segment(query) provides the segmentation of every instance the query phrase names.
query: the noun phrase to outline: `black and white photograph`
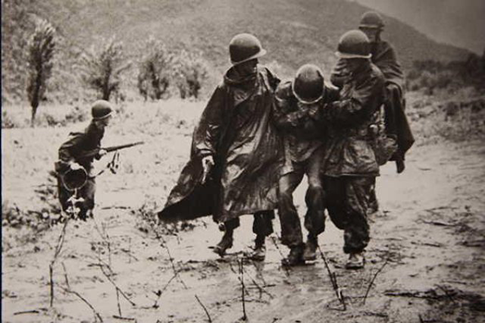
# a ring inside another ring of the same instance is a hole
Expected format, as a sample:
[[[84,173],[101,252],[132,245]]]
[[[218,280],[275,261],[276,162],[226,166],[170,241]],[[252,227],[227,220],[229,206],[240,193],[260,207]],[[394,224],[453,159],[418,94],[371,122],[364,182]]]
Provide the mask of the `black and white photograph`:
[[[2,0],[1,38],[1,161],[2,239],[1,322],[12,323],[176,323],[180,322],[239,323],[485,323],[485,0]]]

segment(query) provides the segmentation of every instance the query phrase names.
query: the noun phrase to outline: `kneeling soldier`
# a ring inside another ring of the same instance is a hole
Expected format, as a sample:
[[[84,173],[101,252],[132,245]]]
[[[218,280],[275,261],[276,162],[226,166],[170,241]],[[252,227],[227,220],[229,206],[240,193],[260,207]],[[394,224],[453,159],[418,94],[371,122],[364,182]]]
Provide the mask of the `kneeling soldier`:
[[[282,133],[285,152],[285,163],[279,183],[279,200],[278,207],[282,231],[282,243],[290,247],[290,254],[283,261],[284,265],[292,266],[302,263],[306,260],[316,260],[317,236],[324,231],[324,194],[320,172],[325,132],[321,122],[322,107],[327,103],[337,100],[339,96],[337,89],[325,87],[323,72],[316,65],[306,64],[298,70],[293,81],[288,81],[280,84],[276,91],[274,116],[276,125]],[[305,246],[302,240],[302,232],[299,216],[293,201],[293,192],[301,182],[306,173],[309,185],[305,198],[308,209],[305,218],[305,226],[308,231],[308,238]]]
[[[95,155],[89,153],[96,149],[100,149],[100,143],[104,135],[105,129],[109,124],[111,117],[112,107],[109,102],[102,100],[97,100],[93,105],[91,110],[92,116],[92,120],[88,127],[82,132],[76,132],[70,133],[70,137],[59,149],[59,160],[56,164],[56,171],[58,175],[58,190],[59,198],[63,211],[67,212],[72,203],[70,203],[70,198],[78,198],[79,203],[75,206],[80,208],[78,217],[84,220],[88,217],[93,217],[93,211],[95,203],[95,179],[91,176],[92,165],[94,158],[98,159],[105,155],[106,151],[102,149]],[[75,186],[82,186],[80,187],[71,187],[65,183],[64,178],[65,174],[85,170],[86,174],[85,182]],[[76,189],[78,197],[74,196]]]

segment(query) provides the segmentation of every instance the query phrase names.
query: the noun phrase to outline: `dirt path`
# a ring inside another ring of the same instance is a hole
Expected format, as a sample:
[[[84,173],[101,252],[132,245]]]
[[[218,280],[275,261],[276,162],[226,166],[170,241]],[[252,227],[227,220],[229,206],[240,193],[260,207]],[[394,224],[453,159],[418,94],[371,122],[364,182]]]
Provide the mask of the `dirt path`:
[[[382,211],[371,220],[372,238],[366,254],[367,262],[365,270],[349,271],[343,268],[346,258],[342,251],[343,236],[328,220],[327,231],[321,236],[320,243],[345,297],[346,307],[345,312],[336,297],[323,261],[285,271],[280,266],[280,259],[288,250],[279,244],[276,235],[267,241],[268,253],[265,263],[244,262],[242,278],[237,265],[242,252],[252,242],[251,217],[244,217],[236,236],[233,254],[221,261],[208,247],[214,245],[221,236],[211,219],[203,219],[194,229],[156,238],[152,231],[138,230],[140,218],[131,211],[139,209],[144,195],[139,187],[129,190],[108,190],[109,180],[100,180],[96,221],[69,223],[62,251],[54,268],[55,296],[53,308],[49,308],[49,267],[62,226],[57,225],[34,243],[13,246],[2,253],[2,322],[95,322],[96,318],[90,306],[78,297],[83,297],[106,322],[208,322],[203,304],[213,322],[235,322],[243,318],[243,304],[241,300],[241,277],[246,285],[245,311],[250,322],[485,322],[485,279],[483,275],[485,267],[485,145],[477,142],[465,145],[449,144],[415,147],[407,162],[408,169],[401,175],[395,174],[394,165],[385,166],[378,181],[378,193]],[[295,200],[303,201],[304,187],[299,187]],[[3,228],[4,237],[12,237],[16,230]],[[363,304],[367,288],[375,275],[375,282]],[[72,293],[61,290],[66,286],[66,276]],[[275,228],[279,234],[279,223],[275,220]],[[119,288],[119,307],[115,285]]]

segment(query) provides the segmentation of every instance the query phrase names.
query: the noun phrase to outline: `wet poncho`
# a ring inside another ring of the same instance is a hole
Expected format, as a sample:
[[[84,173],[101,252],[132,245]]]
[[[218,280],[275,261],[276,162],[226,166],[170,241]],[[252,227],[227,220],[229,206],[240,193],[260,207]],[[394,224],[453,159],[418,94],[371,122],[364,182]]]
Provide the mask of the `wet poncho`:
[[[194,132],[190,159],[183,169],[178,182],[171,192],[164,209],[158,213],[160,221],[171,221],[191,219],[212,214],[215,222],[224,222],[245,214],[275,209],[277,205],[277,184],[284,159],[281,139],[278,136],[271,119],[274,91],[280,81],[265,67],[258,67],[258,72],[253,75],[243,78],[239,76],[234,68],[229,69],[222,84],[217,87],[209,101]],[[208,180],[202,185],[203,172],[201,159],[209,155],[213,156],[215,163]]]

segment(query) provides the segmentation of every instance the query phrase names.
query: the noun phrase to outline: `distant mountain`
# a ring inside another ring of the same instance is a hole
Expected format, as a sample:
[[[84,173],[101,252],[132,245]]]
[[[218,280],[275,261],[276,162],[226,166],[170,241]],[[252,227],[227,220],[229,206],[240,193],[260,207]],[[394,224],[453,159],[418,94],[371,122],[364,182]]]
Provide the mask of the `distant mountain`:
[[[29,17],[38,16],[48,19],[57,29],[65,41],[63,50],[77,49],[82,50],[96,43],[99,37],[109,38],[114,35],[125,43],[125,48],[134,55],[141,44],[151,35],[165,42],[168,47],[199,50],[214,68],[214,72],[221,72],[229,66],[228,43],[235,34],[243,32],[253,33],[261,39],[263,46],[269,51],[262,63],[277,62],[285,72],[283,76],[291,75],[300,65],[309,62],[320,64],[327,73],[336,61],[335,52],[339,37],[347,30],[357,28],[361,15],[369,9],[355,2],[342,0],[166,0],[42,0],[3,0],[2,5],[2,29],[17,34],[17,38],[2,34],[2,70],[13,66],[12,60],[18,62],[20,56],[15,53],[24,51],[12,42],[24,39],[25,32],[21,34],[16,31],[18,22],[12,13],[18,14],[19,9],[24,8]],[[395,45],[400,61],[406,69],[415,60],[432,59],[446,61],[460,59],[464,61],[470,52],[459,48],[437,43],[415,29],[393,18],[385,17],[387,26],[384,37]]]
[[[480,55],[485,51],[485,1],[481,0],[428,0],[424,1],[420,0],[356,0],[358,2],[393,17],[413,26],[431,37],[437,41],[454,45],[469,49]]]

